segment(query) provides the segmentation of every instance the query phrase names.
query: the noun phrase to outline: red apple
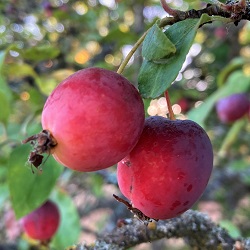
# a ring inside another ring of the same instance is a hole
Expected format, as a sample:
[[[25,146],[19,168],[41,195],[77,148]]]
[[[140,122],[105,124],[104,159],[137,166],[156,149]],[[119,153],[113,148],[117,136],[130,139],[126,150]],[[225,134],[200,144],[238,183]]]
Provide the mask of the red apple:
[[[76,72],[61,83],[57,87],[48,98],[44,106],[42,114],[42,127],[44,129],[40,135],[36,135],[25,140],[24,143],[31,141],[36,141],[37,145],[30,157],[30,162],[37,167],[40,162],[36,155],[46,152],[51,153],[58,162],[67,167],[79,171],[95,171],[109,167],[117,163],[131,151],[139,139],[143,129],[144,121],[144,107],[143,102],[136,88],[124,77],[115,72],[99,68],[88,68]]]
[[[124,196],[130,200],[133,206],[138,209],[145,215],[151,218],[158,219],[166,219],[174,217],[182,213],[192,207],[195,202],[200,198],[206,187],[210,177],[213,165],[213,152],[211,142],[205,131],[195,122],[188,120],[171,120],[158,116],[147,118],[145,124],[143,132],[137,144],[127,157],[118,163],[118,167],[117,171],[119,188]]]
[[[224,123],[230,123],[235,121],[241,118],[245,115],[247,114],[249,107],[249,100],[246,94],[244,93],[236,93],[238,94],[233,94],[229,96],[220,99],[216,104],[216,110],[219,120]]]
[[[43,241],[51,239],[53,237],[57,230],[60,222],[60,214],[58,208],[56,204],[50,201],[46,201],[43,205],[26,216],[22,219],[22,223],[24,231],[28,234],[27,235],[33,239],[39,240]]]

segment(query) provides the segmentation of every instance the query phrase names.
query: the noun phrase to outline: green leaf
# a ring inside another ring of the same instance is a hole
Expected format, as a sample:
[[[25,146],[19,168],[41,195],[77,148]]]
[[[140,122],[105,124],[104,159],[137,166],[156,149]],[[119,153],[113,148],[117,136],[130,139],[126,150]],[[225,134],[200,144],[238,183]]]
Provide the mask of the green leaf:
[[[49,95],[54,89],[58,84],[58,83],[54,78],[49,75],[50,76],[41,77],[41,81],[38,82],[39,90],[40,88],[41,92],[45,94],[45,95]]]
[[[142,55],[145,59],[149,61],[153,60],[157,60],[165,57],[171,54],[176,52],[176,48],[175,46],[168,38],[159,27],[157,24],[154,24],[146,36],[142,47]]]
[[[137,39],[137,34],[132,32],[131,31],[126,33],[126,34],[119,29],[119,27],[111,29],[110,28],[108,35],[103,38],[102,39],[101,43],[105,44],[106,43],[113,43],[113,41],[116,41],[117,46],[121,47],[122,46],[128,44],[130,44]],[[96,37],[92,37],[93,40],[95,40],[98,38]],[[118,37],[122,37],[122,39],[117,39]],[[92,36],[94,35],[93,33]],[[90,37],[89,39],[91,39]]]
[[[6,183],[4,183],[0,185],[0,211],[1,211],[5,203],[5,202],[9,196],[9,194],[8,187]]]
[[[6,70],[8,75],[13,77],[20,78],[27,76],[31,76],[35,79],[39,78],[38,77],[37,73],[34,70],[29,64],[21,63],[23,64],[17,64],[14,63],[6,65]]]
[[[226,229],[231,237],[236,238],[237,238],[241,237],[241,233],[238,227],[231,222],[232,221],[226,220],[220,221],[220,226]]]
[[[226,81],[228,77],[232,72],[241,68],[242,68],[243,65],[247,63],[247,62],[244,58],[240,57],[236,58],[234,58],[225,68],[221,70],[217,78],[217,84],[218,86],[222,86]]]
[[[54,187],[59,176],[63,168],[54,160],[52,156],[49,157],[42,167],[42,174],[35,173],[33,174],[29,165],[27,161],[28,156],[31,149],[30,145],[21,145],[14,149],[10,156],[9,164],[8,169],[8,184],[13,208],[15,212],[17,219],[21,218],[35,209],[41,205],[48,197]]]
[[[64,192],[57,190],[52,194],[52,200],[59,206],[61,218],[60,225],[58,230],[51,243],[52,248],[55,249],[64,249],[68,246],[72,245],[78,242],[79,237],[81,229],[80,224],[80,219],[75,206],[70,197]]]
[[[33,77],[36,83],[36,84],[41,92],[47,95],[51,93],[52,89],[53,90],[57,83],[56,84],[55,80],[46,78],[45,80],[41,78],[29,64],[21,63],[23,64],[8,64],[7,69],[6,67],[7,73],[7,74],[13,77],[20,78],[27,76],[29,76]]]
[[[91,175],[91,187],[92,191],[96,197],[100,197],[103,196],[103,188],[102,190],[103,183],[103,179],[100,175],[96,174],[92,174],[94,175]]]
[[[9,101],[8,96],[1,88],[0,90],[0,107],[3,107],[1,108],[0,117],[0,121],[6,123],[7,123],[11,108],[10,105],[10,99]]]
[[[59,55],[60,51],[59,49],[51,46],[44,45],[42,46],[37,46],[27,49],[24,51],[22,51],[22,55],[24,59],[35,61],[41,61],[55,58]]]
[[[236,71],[230,75],[227,80],[226,84],[224,85],[207,98],[201,105],[196,108],[191,110],[187,115],[189,119],[194,121],[204,127],[205,126],[204,124],[206,119],[213,108],[216,102],[221,98],[227,96],[231,94],[236,93],[246,92],[250,87],[250,78],[247,76],[241,71]]]
[[[217,17],[211,17],[206,14],[203,14],[200,19],[188,19],[174,24],[169,27],[165,32],[165,34],[169,40],[176,47],[176,52],[168,55],[167,57],[157,61],[152,61],[145,59],[144,60],[140,70],[138,79],[139,83],[139,90],[141,94],[144,98],[155,98],[161,95],[171,84],[176,78],[179,72],[180,71],[195,37],[197,30],[201,25],[211,21],[220,20],[224,20]],[[154,53],[153,49],[155,48],[155,53],[160,53],[156,51],[159,50],[153,46],[150,49],[150,56]]]
[[[1,90],[5,95],[6,100],[8,100],[9,104],[8,104],[9,106],[12,99],[12,93],[9,87],[8,86],[6,81],[3,75],[3,68],[6,55],[6,51],[0,51],[0,88]],[[0,106],[3,107],[5,106]]]
[[[5,60],[6,54],[7,49],[6,51],[0,51],[0,107],[2,107],[0,114],[0,121],[6,124],[7,123],[11,108],[12,93],[9,87],[8,86],[6,81],[3,75],[3,68]]]
[[[240,132],[241,132],[247,123],[246,119],[239,119],[239,120],[234,122],[224,138],[218,153],[219,156],[225,157],[228,150],[232,145],[232,144],[236,142],[239,137]]]
[[[177,51],[164,60],[158,63],[146,60],[144,60],[140,70],[138,79],[139,83],[139,90],[142,96],[146,98],[155,98],[162,94],[171,84],[177,76],[185,60],[187,54],[192,44],[198,27],[200,22],[199,19],[193,19],[189,20],[185,20],[174,24],[168,28],[165,32],[165,34],[169,40],[173,43]]]
[[[199,20],[195,19],[191,19],[176,23],[169,28],[165,33],[169,40],[174,44],[176,48],[176,52],[161,62],[157,63],[148,60],[144,60],[140,70],[138,79],[139,83],[139,90],[141,94],[144,98],[155,98],[161,95],[171,84],[177,76],[185,60],[187,54],[191,46],[196,33],[196,26]]]
[[[247,175],[248,168],[249,170],[249,163],[247,159],[243,158],[244,159],[238,159],[230,162],[229,166],[228,166],[230,170],[231,170],[236,173],[241,175],[242,177],[241,181],[243,181],[241,182],[247,185],[250,185],[250,177],[248,173]]]

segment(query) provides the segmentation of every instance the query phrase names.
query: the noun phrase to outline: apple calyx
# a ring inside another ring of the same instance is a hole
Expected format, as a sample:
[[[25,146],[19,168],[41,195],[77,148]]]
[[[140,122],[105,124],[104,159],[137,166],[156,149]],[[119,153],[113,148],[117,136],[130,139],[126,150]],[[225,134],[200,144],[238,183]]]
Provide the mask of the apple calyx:
[[[43,158],[43,153],[51,154],[51,150],[57,145],[57,143],[55,139],[48,130],[42,130],[40,133],[33,135],[29,137],[22,141],[23,144],[29,143],[32,145],[33,149],[30,153],[28,158],[28,162],[32,165],[37,168],[42,164]],[[32,168],[32,172],[34,172],[33,170]]]

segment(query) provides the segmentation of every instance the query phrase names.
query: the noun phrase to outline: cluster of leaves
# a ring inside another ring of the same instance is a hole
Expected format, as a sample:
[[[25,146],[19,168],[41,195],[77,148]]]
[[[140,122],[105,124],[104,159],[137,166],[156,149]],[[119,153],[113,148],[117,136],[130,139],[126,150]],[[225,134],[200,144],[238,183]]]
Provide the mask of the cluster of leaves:
[[[41,175],[32,173],[26,162],[30,147],[20,143],[24,138],[41,130],[40,123],[40,114],[46,97],[59,82],[77,69],[94,65],[115,70],[122,59],[124,49],[134,43],[138,37],[135,22],[137,10],[143,17],[143,11],[153,3],[149,2],[145,7],[141,1],[137,1],[136,8],[134,1],[118,1],[118,8],[105,6],[95,1],[84,3],[77,1],[45,1],[31,5],[29,1],[17,1],[13,0],[0,2],[0,73],[0,162],[0,213],[4,213],[6,203],[10,200],[18,220],[37,207],[49,197],[59,204],[63,219],[59,231],[53,241],[54,247],[60,249],[77,242],[80,232],[80,218],[75,206],[63,183],[65,179],[69,182],[73,173],[58,165],[50,156],[45,164]],[[232,125],[221,125],[214,114],[214,105],[219,98],[237,92],[249,92],[250,82],[248,47],[250,42],[248,23],[241,24],[236,28],[231,25],[226,24],[227,20],[219,17],[211,17],[205,14],[200,19],[190,19],[173,24],[163,32],[156,21],[145,38],[142,48],[143,62],[140,69],[138,80],[140,93],[145,99],[146,109],[152,99],[158,99],[168,87],[173,103],[184,97],[189,103],[189,112],[185,114],[188,118],[197,122],[207,129],[216,152],[215,167],[221,175],[212,177],[211,184],[203,198],[217,201],[225,209],[235,203],[233,207],[246,219],[249,215],[240,204],[240,199],[234,200],[226,194],[227,187],[223,184],[223,171],[229,171],[234,176],[239,176],[240,187],[246,190],[250,183],[244,174],[249,165],[249,121],[243,119]],[[93,188],[85,187],[85,191],[103,198],[104,194],[100,191],[103,180],[97,175],[84,174]],[[241,233],[230,220],[237,220],[237,212],[225,213],[225,227],[237,231],[237,237]],[[184,67],[188,53],[194,44],[199,45],[201,51]],[[133,63],[123,72],[130,80],[137,71],[136,56]],[[250,226],[241,222],[237,223],[242,231],[242,236],[250,231]],[[153,23],[144,16],[144,21],[136,25],[141,27],[145,24],[145,29]],[[196,86],[201,79],[207,84],[207,88],[201,91]],[[195,72],[199,69],[199,76],[191,78],[184,75]],[[228,27],[220,36],[216,33],[222,26]],[[249,200],[248,194],[242,193],[240,197]],[[227,178],[229,188],[234,179]],[[183,78],[177,81],[176,77],[181,73]],[[204,102],[196,109],[196,102]],[[204,25],[210,21],[214,24]],[[233,46],[234,53],[229,52]],[[200,2],[193,3],[198,7]]]

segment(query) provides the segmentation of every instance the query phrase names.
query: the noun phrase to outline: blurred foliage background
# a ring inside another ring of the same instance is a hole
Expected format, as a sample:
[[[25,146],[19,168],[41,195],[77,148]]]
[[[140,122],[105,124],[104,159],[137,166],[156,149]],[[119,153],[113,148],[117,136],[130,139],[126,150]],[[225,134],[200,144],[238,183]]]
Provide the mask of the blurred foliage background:
[[[51,245],[56,249],[61,249],[81,241],[92,243],[97,235],[114,228],[118,219],[132,216],[122,204],[118,204],[112,197],[113,193],[119,194],[116,181],[115,167],[94,173],[77,173],[59,166],[50,156],[43,167],[43,173],[32,174],[30,166],[26,163],[30,146],[21,146],[21,140],[41,130],[40,115],[46,98],[59,82],[77,70],[87,67],[96,66],[115,71],[142,33],[147,29],[159,18],[166,16],[158,0],[87,0],[80,1],[72,0],[45,0],[41,1],[15,0],[1,0],[0,5],[0,226],[0,248],[13,245],[21,249],[29,249],[29,245],[37,244],[23,234],[17,219],[23,216],[49,198],[58,204],[63,218],[60,228]],[[233,237],[250,236],[250,181],[249,118],[244,118],[233,124],[220,124],[213,106],[220,97],[237,92],[249,92],[250,84],[250,23],[241,21],[239,25],[215,23],[206,25],[199,29],[194,43],[176,80],[169,90],[175,114],[180,119],[190,118],[201,124],[206,130],[211,138],[215,154],[215,164],[213,174],[206,191],[194,208],[208,213],[213,220],[229,230]],[[183,239],[179,240],[163,240],[138,246],[134,249],[188,249]],[[152,100],[145,100],[145,111],[147,115],[168,115],[164,97]],[[136,85],[142,58],[139,50],[131,59],[124,73],[126,77]],[[182,10],[203,8],[205,4],[197,0],[193,1],[174,0],[169,2],[172,7]]]

